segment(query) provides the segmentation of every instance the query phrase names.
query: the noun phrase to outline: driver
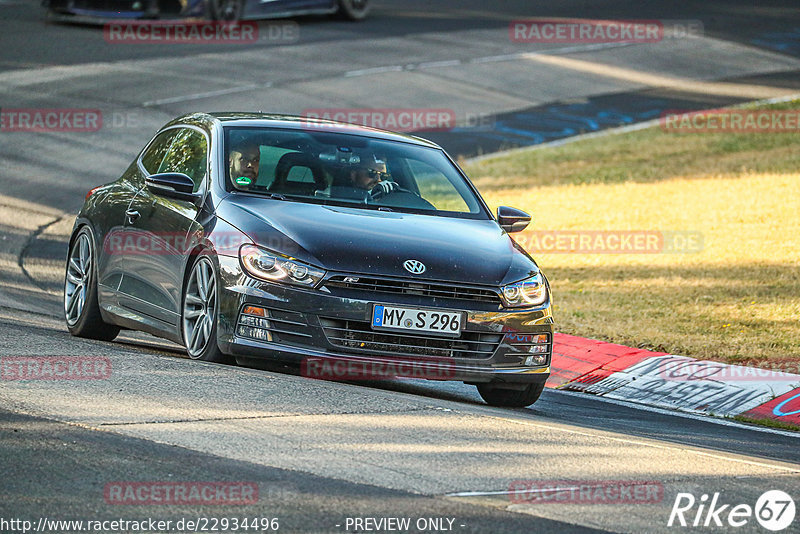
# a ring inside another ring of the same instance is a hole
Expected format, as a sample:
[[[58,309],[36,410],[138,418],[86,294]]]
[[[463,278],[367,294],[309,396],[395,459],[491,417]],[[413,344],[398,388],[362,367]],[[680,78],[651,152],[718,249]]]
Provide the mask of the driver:
[[[400,188],[398,184],[391,180],[391,176],[387,171],[387,167],[385,161],[374,156],[370,158],[364,158],[360,164],[352,169],[350,173],[350,179],[353,186],[357,188],[369,191],[370,196],[374,199],[380,198]]]
[[[229,151],[229,170],[231,179],[237,188],[248,189],[257,181],[260,163],[260,147],[257,141],[251,140],[245,140]]]

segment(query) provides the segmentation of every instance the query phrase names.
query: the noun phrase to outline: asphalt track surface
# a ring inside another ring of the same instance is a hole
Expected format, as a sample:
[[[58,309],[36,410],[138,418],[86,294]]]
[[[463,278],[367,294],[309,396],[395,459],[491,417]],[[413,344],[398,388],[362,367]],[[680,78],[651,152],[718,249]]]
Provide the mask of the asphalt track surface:
[[[115,179],[156,128],[177,114],[198,109],[259,109],[296,113],[319,107],[452,108],[459,120],[457,130],[428,134],[456,154],[468,155],[531,144],[656,117],[665,109],[692,109],[788,95],[800,90],[800,15],[794,3],[685,2],[678,6],[660,2],[504,2],[489,12],[482,2],[379,2],[371,20],[359,25],[313,17],[297,18],[300,40],[287,45],[110,45],[97,27],[45,24],[36,2],[1,1],[0,106],[7,108],[75,107],[101,109],[106,120],[101,132],[0,132],[0,282],[0,355],[107,356],[113,369],[107,381],[0,382],[0,518],[57,519],[279,517],[282,531],[346,532],[347,517],[449,517],[459,532],[666,532],[670,510],[678,492],[721,494],[722,503],[754,503],[765,490],[778,489],[800,498],[798,438],[790,434],[652,410],[565,392],[547,391],[532,409],[502,410],[484,406],[473,388],[462,384],[417,382],[350,384],[307,380],[291,369],[254,370],[188,361],[176,346],[141,334],[125,334],[112,344],[70,338],[59,317],[61,272],[70,222],[89,187]],[[701,20],[705,34],[695,39],[670,39],[654,45],[575,47],[510,43],[508,20],[539,16],[635,19]],[[119,506],[105,502],[103,488],[114,481],[248,481],[258,484],[260,499],[252,505]],[[663,497],[656,504],[538,503],[516,501],[507,489],[517,480],[564,481],[650,480],[663,486]],[[736,532],[764,532],[753,519]]]

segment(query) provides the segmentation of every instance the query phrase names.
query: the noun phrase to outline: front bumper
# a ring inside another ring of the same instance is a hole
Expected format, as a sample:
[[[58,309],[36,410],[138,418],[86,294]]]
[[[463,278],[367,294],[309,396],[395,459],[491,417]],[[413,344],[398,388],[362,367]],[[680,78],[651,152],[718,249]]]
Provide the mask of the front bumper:
[[[257,281],[243,273],[237,257],[218,256],[220,277],[218,343],[221,350],[236,357],[237,361],[246,365],[257,365],[261,362],[278,360],[294,362],[349,360],[361,369],[387,364],[426,367],[425,378],[481,383],[492,382],[513,384],[542,383],[549,377],[552,349],[552,315],[549,301],[535,308],[511,311],[504,310],[497,304],[402,294],[371,293],[326,286],[324,281],[319,289],[309,290]],[[464,330],[458,339],[411,334],[389,334],[370,331],[369,324],[374,303],[461,310],[467,312]],[[246,305],[262,307],[268,312],[269,334],[262,340],[243,334],[239,326],[240,313]],[[525,364],[530,355],[530,340],[543,334],[547,339],[544,363],[537,365]],[[327,279],[341,273],[329,273]]]

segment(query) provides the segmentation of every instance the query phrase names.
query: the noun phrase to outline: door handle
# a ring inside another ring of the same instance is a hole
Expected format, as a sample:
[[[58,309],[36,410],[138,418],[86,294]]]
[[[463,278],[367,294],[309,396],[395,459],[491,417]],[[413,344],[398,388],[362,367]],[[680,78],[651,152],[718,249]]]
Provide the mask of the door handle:
[[[125,213],[128,224],[133,224],[140,217],[140,213],[138,211],[129,209]]]

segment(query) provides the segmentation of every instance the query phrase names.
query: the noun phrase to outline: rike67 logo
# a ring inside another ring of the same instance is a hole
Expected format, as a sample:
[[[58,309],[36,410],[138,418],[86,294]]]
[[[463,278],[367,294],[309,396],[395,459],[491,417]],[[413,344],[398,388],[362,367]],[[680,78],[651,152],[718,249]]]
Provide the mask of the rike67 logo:
[[[781,490],[771,490],[762,494],[757,500],[753,508],[748,504],[722,504],[719,492],[714,493],[709,501],[709,494],[703,494],[698,500],[692,493],[678,493],[670,514],[667,526],[694,527],[732,527],[737,528],[749,524],[753,518],[765,529],[776,532],[786,530],[793,522],[796,514],[795,503],[791,496]]]

